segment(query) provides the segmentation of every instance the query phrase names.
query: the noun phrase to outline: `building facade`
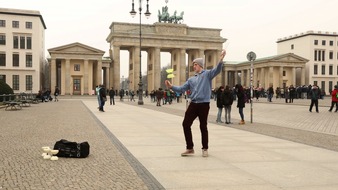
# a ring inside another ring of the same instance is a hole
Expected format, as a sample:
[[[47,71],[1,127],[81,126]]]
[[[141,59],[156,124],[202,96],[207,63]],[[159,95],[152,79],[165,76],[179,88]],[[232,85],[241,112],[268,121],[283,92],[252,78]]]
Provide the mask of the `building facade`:
[[[291,85],[295,86],[299,86],[305,83],[305,65],[308,60],[292,53],[288,53],[279,55],[256,59],[252,64],[253,70],[251,74],[251,62],[232,63],[225,63],[223,68],[222,75],[222,83],[233,87],[237,84],[241,84],[246,87],[250,87],[252,82],[253,87],[258,87],[266,89],[270,86],[273,86],[275,90],[278,87],[283,88]]]
[[[209,69],[215,66],[219,59],[223,45],[226,40],[220,36],[221,29],[199,28],[189,27],[185,24],[165,23],[158,22],[151,25],[142,24],[142,44],[140,44],[139,24],[113,22],[110,27],[110,33],[106,39],[110,46],[110,55],[113,63],[110,75],[110,83],[116,90],[120,85],[120,70],[121,64],[128,64],[129,72],[128,78],[130,90],[137,91],[140,75],[140,51],[147,51],[147,62],[142,64],[147,64],[147,87],[142,89],[150,91],[160,88],[161,78],[161,52],[169,52],[171,55],[170,63],[175,77],[170,79],[174,85],[182,85],[186,80],[187,73],[191,77],[194,73],[192,62],[195,58],[202,57],[205,59],[205,68]],[[120,50],[126,50],[129,54],[129,62],[123,63],[120,59]],[[213,86],[219,86],[221,83],[221,77],[219,74],[212,83]]]
[[[319,86],[327,95],[333,88],[334,90],[334,85],[338,84],[338,34],[336,33],[307,31],[307,32],[283,38],[278,39],[277,44],[277,54],[289,53],[293,53],[305,58],[309,60],[306,64],[305,84],[302,85],[315,85]]]
[[[100,50],[77,42],[75,43],[69,44],[49,49],[48,50],[51,58],[49,59],[50,81],[50,86],[53,93],[55,88],[55,87],[59,87],[61,95],[91,95],[95,94],[95,89],[97,85],[102,84],[109,88],[109,75],[111,66],[111,62],[110,58],[104,58],[103,56],[105,52]]]
[[[44,87],[45,83],[44,67],[47,63],[45,56],[45,32],[46,26],[42,17],[39,11],[25,10],[0,8],[0,80],[3,80],[13,89],[14,93],[18,93],[27,92],[25,93],[37,92]]]

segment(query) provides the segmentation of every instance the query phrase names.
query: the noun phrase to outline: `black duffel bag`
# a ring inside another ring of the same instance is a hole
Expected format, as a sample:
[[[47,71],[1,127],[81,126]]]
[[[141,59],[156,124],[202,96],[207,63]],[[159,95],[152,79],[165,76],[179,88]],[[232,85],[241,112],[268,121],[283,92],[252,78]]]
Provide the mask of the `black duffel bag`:
[[[56,156],[61,157],[80,158],[84,158],[88,156],[90,151],[89,152],[90,147],[88,142],[80,142],[82,143],[72,142],[64,139],[60,139],[62,140],[57,141],[54,146],[54,150],[59,150],[58,154],[56,154]]]

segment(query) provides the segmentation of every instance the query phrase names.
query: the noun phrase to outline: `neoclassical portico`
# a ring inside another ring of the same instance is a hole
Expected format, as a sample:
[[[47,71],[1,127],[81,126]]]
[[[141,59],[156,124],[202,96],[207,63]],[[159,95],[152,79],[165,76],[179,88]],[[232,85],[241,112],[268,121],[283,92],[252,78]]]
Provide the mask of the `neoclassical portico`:
[[[292,85],[296,86],[305,84],[305,65],[308,60],[292,53],[285,54],[279,55],[258,59],[253,62],[253,87],[262,87],[266,89],[272,84],[274,88],[279,87],[283,87]],[[236,64],[225,64],[223,68],[223,79],[222,83],[227,85],[232,86],[239,83],[246,87],[250,87],[251,79],[250,74],[251,62],[243,62]]]
[[[220,36],[221,29],[195,28],[189,27],[184,24],[162,23],[156,23],[152,25],[142,25],[142,45],[141,50],[147,52],[147,62],[142,64],[147,64],[147,89],[143,89],[149,91],[160,88],[161,58],[161,52],[169,52],[171,55],[171,67],[175,76],[172,80],[173,85],[182,85],[186,80],[186,70],[190,76],[194,74],[193,68],[191,64],[192,60],[198,57],[205,57],[205,65],[206,69],[210,69],[216,65],[224,43],[226,39]],[[130,89],[134,90],[138,89],[140,67],[139,24],[113,22],[110,27],[111,32],[106,40],[110,45],[110,55],[113,63],[110,72],[110,82],[116,90],[120,85],[120,64],[129,64],[129,81],[131,81]],[[120,58],[120,50],[127,50],[129,53],[129,63],[121,63]],[[222,84],[221,75],[218,75],[213,82],[214,87]],[[188,64],[188,69],[186,68]]]
[[[90,95],[94,94],[95,87],[96,85],[104,83],[105,85],[109,85],[109,80],[110,58],[106,59],[102,58],[105,52],[101,50],[79,43],[74,43],[66,45],[49,49],[48,50],[51,57],[49,60],[50,70],[50,82],[52,93],[54,90],[55,86],[58,86],[61,91],[60,95]]]

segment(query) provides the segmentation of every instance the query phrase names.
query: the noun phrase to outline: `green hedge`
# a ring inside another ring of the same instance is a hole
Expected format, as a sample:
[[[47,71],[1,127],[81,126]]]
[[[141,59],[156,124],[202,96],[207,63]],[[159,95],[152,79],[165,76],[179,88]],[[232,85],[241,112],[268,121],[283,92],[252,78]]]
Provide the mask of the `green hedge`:
[[[2,80],[0,80],[0,95],[9,94],[14,94],[13,89],[6,83]],[[3,97],[0,96],[0,102],[4,101],[3,100]]]

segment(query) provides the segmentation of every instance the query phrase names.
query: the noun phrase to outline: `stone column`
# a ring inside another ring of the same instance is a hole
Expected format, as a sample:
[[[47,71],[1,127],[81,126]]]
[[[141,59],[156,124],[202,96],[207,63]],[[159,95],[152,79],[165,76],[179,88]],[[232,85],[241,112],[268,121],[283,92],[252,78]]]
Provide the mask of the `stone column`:
[[[282,66],[280,66],[279,71],[279,83],[278,87],[282,88],[283,86],[283,73],[284,67]]]
[[[57,83],[57,79],[56,74],[57,73],[56,70],[56,60],[57,59],[53,58],[51,60],[51,72],[50,70],[51,74],[50,72],[51,80],[51,90],[56,90],[55,89],[55,87]],[[52,91],[53,94],[54,91]],[[60,90],[60,87],[59,88]]]
[[[113,46],[113,58],[112,62],[113,66],[111,67],[113,68],[111,72],[112,74],[111,79],[112,77],[112,83],[109,83],[113,85],[114,90],[119,90],[120,88],[120,47],[118,46]]]
[[[296,86],[296,69],[294,66],[292,69],[292,84],[290,85]]]
[[[225,67],[224,72],[224,83],[225,85],[229,85],[230,87],[228,76],[228,72]]]
[[[105,72],[104,78],[106,85],[106,89],[110,89],[111,88],[110,83],[109,77],[110,69],[109,67],[106,67],[104,68],[105,70],[104,74]]]
[[[258,74],[258,69],[254,67],[253,74],[253,84],[255,87],[259,87],[258,79],[258,75],[257,72]]]
[[[71,89],[71,85],[72,87],[71,83],[72,83],[70,75],[70,59],[66,59],[65,68],[65,95],[70,95]]]
[[[160,88],[161,84],[161,55],[160,48],[155,46],[154,53],[153,59],[154,57],[153,64],[153,89],[149,89],[150,91],[152,90],[156,90]],[[163,80],[162,82],[164,82]]]
[[[234,80],[236,86],[238,83],[238,73],[237,69],[233,72],[234,74]]]
[[[251,83],[251,79],[250,81],[251,77],[251,73],[250,68],[247,70],[246,71],[246,86],[249,87],[250,87]]]
[[[299,85],[305,85],[306,80],[305,82],[305,76],[306,70],[305,72],[305,67],[302,67],[301,70],[301,84]]]
[[[272,84],[272,86],[274,82],[273,78],[274,80],[273,73],[273,68],[271,65],[269,68],[269,73],[268,74],[269,78],[268,79],[270,84],[268,85]],[[276,87],[274,86],[273,86],[274,88]]]
[[[267,89],[267,87],[265,85],[265,68],[263,68],[265,67],[261,68],[261,72],[260,81],[261,87],[265,88],[263,89]]]
[[[134,46],[132,55],[133,69],[133,88],[132,90],[136,91],[135,92],[139,89],[139,85],[138,85],[140,82],[139,75],[140,77],[140,49],[139,47],[135,47]]]
[[[102,78],[102,60],[97,60],[97,74],[96,77],[97,75],[96,81],[97,79],[98,84],[102,84],[103,83]]]
[[[198,57],[200,57],[204,59],[205,61],[206,62],[205,58],[205,54],[203,49],[199,49],[198,52]],[[207,66],[205,63],[205,67],[207,67]],[[197,58],[197,57],[196,56],[196,58]]]
[[[179,61],[178,59],[179,63],[178,62],[179,69],[179,84],[177,85],[181,85],[185,83],[186,81],[186,49],[180,49],[179,54]]]
[[[84,95],[89,95],[90,93],[90,91],[88,91],[92,88],[89,87],[89,70],[88,66],[89,64],[88,59],[85,59],[84,62]]]
[[[212,51],[211,52],[212,59],[211,59],[213,67],[214,68],[218,65],[221,52],[222,51],[216,50]],[[215,78],[215,79],[212,84],[214,88],[218,87],[222,85],[222,70],[221,73],[218,74]],[[223,71],[223,68],[222,69]]]
[[[244,75],[244,70],[241,70],[241,82],[242,86],[245,86]]]

